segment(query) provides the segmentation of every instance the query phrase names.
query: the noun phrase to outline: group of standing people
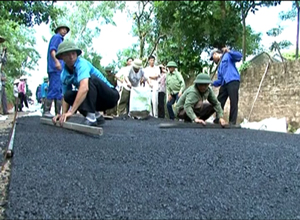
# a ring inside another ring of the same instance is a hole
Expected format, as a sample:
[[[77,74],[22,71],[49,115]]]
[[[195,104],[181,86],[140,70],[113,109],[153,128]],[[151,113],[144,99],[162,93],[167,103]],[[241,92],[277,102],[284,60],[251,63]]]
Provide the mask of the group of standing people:
[[[225,104],[228,98],[230,99],[230,105],[229,124],[235,125],[237,121],[238,105],[239,95],[240,75],[236,67],[236,63],[242,59],[242,55],[239,51],[230,50],[226,47],[221,50],[213,50],[209,59],[219,66],[217,70],[218,74],[217,80],[212,81],[207,74],[199,74],[194,82],[194,84],[188,88],[186,88],[184,79],[178,70],[177,64],[173,61],[168,62],[165,69],[164,65],[155,66],[155,57],[151,55],[148,59],[149,66],[143,69],[141,66],[141,61],[137,59],[128,58],[129,64],[118,72],[115,77],[120,83],[118,87],[121,88],[119,107],[119,115],[128,114],[130,91],[130,87],[141,86],[148,86],[151,91],[151,115],[155,117],[165,118],[165,97],[167,93],[166,105],[169,117],[172,121],[176,118],[188,121],[205,124],[205,122],[212,114],[216,113],[216,117],[213,123],[224,125],[223,112]],[[218,96],[216,97],[211,87],[220,87]],[[141,83],[132,83],[135,81]],[[134,72],[137,74],[132,74]]]

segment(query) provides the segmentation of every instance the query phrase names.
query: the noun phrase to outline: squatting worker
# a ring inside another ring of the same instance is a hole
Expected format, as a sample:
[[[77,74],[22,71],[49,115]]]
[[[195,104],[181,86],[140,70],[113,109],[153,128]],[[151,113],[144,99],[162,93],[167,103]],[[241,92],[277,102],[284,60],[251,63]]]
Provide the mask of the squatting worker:
[[[59,45],[57,54],[56,55],[57,59],[61,59],[64,61],[65,65],[61,75],[62,88],[63,92],[62,111],[62,115],[58,114],[53,117],[53,122],[59,121],[61,125],[72,115],[78,110],[85,118],[82,123],[83,125],[96,126],[101,124],[105,121],[99,111],[104,111],[112,108],[118,104],[119,94],[117,90],[108,81],[103,74],[88,61],[80,56],[82,52],[75,44],[73,41],[65,41]],[[73,85],[77,90],[72,90]]]
[[[175,114],[177,118],[183,119],[188,122],[200,123],[204,125],[206,124],[205,120],[207,120],[215,111],[219,119],[219,122],[223,127],[226,123],[223,117],[223,111],[220,103],[214,93],[212,89],[209,85],[212,82],[210,78],[207,74],[201,73],[196,78],[193,85],[190,86],[182,95],[179,99],[175,109]],[[206,99],[209,103],[205,103]]]

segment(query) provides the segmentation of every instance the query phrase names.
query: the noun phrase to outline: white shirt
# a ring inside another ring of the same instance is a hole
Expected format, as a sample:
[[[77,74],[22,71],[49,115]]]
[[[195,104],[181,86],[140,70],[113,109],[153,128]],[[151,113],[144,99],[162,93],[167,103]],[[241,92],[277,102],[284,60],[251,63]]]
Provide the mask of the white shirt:
[[[125,76],[127,76],[127,78],[131,67],[132,66],[125,66],[127,67],[122,67],[118,73],[115,75],[119,78],[123,80],[123,83],[122,83],[119,81],[117,81],[118,88],[119,87],[121,88],[122,87],[129,91],[130,91],[130,88],[128,87],[126,82],[125,81]]]
[[[150,82],[153,86],[153,90],[156,91],[158,90],[158,79],[155,80],[150,78],[151,77],[160,76],[160,69],[159,67],[154,65],[153,67],[149,66],[144,69],[145,75],[145,77],[149,79]],[[145,83],[145,87],[149,87],[150,88],[149,84],[147,83]]]

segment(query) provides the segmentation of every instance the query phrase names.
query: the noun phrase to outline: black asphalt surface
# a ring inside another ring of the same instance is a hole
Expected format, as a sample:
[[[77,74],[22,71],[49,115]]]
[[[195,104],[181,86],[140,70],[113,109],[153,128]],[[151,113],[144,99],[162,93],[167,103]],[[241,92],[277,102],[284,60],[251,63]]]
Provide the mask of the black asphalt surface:
[[[163,120],[153,119],[142,121],[129,119],[108,121],[103,125],[104,133],[99,139],[53,126],[39,124],[39,117],[18,118],[14,143],[14,153],[6,217],[10,219],[300,219],[300,135],[242,129],[159,129],[158,125]]]

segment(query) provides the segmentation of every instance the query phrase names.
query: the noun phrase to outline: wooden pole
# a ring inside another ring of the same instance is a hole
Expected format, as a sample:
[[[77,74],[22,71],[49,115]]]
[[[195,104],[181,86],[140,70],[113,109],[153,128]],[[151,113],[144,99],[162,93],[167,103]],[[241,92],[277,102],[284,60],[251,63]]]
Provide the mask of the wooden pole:
[[[260,83],[258,90],[256,94],[256,96],[253,103],[248,117],[248,121],[250,121],[250,117],[253,110],[254,105],[257,99],[261,86],[265,76],[269,67],[270,61],[269,59],[269,61],[266,68],[261,80]]]
[[[65,128],[70,130],[77,131],[83,133],[98,135],[100,136],[103,135],[103,130],[101,127],[97,127],[84,125],[79,124],[70,122],[64,122],[62,126],[62,128]],[[57,122],[55,125],[52,121],[52,119],[42,117],[41,119],[40,117],[40,123],[50,125],[61,127],[59,123]]]
[[[230,125],[228,124],[223,127],[220,124],[206,123],[206,125],[199,124],[195,123],[175,122],[171,122],[169,123],[163,123],[159,124],[159,128],[166,128],[164,129],[173,128],[185,128],[208,129],[221,129],[226,128],[224,129],[235,128],[241,128],[241,126],[239,125]]]

